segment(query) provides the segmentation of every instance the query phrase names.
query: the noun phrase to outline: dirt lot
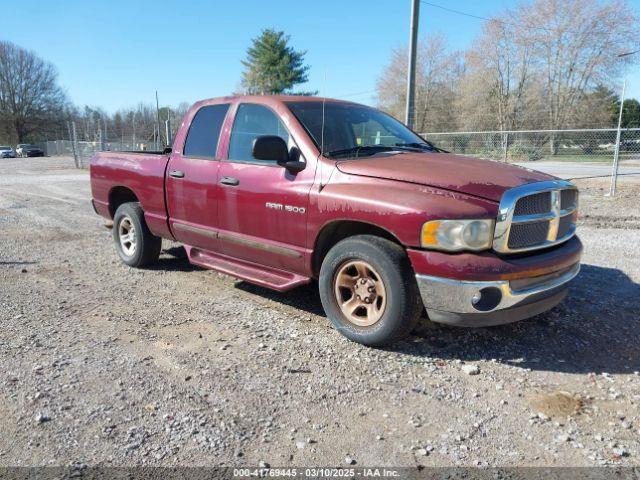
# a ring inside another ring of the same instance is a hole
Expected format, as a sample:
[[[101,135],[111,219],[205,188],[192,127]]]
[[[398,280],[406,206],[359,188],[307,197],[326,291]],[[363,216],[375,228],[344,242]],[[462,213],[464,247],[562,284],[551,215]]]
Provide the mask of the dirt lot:
[[[356,466],[477,465],[640,465],[640,248],[640,177],[622,177],[617,199],[603,198],[607,180],[582,180],[580,235],[586,247],[583,269],[568,299],[550,313],[517,324],[487,329],[455,329],[424,323],[417,335],[390,350],[377,350],[350,343],[328,325],[313,285],[280,295],[188,264],[179,245],[166,242],[159,266],[148,270],[131,270],[117,259],[109,232],[89,206],[88,172],[74,170],[69,159],[19,159],[4,160],[0,186],[0,407],[0,465],[255,465],[263,461],[273,466],[344,465],[352,459]],[[480,374],[466,375],[464,365],[477,365]]]

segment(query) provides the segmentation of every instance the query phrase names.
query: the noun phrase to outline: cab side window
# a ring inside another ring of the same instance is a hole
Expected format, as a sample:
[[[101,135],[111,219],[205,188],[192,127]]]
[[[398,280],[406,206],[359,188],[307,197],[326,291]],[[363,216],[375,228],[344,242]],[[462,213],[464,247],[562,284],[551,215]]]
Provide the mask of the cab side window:
[[[190,157],[195,157],[207,159],[215,159],[217,148],[221,128],[230,104],[219,104],[215,105],[205,106],[199,109],[193,118],[185,142],[183,155]]]
[[[271,161],[257,160],[252,156],[252,147],[254,139],[263,135],[275,135],[281,137],[289,145],[289,135],[284,126],[275,113],[268,108],[261,105],[253,104],[241,104],[238,108],[231,133],[228,158],[232,161],[247,162],[272,163]]]

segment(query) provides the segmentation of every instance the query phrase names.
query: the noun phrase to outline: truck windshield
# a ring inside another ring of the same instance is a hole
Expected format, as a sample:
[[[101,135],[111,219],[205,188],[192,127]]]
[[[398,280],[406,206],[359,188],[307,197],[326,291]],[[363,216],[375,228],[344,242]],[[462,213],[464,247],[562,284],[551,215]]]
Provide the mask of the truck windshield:
[[[287,106],[307,131],[317,146],[326,157],[345,158],[368,156],[387,151],[404,150],[421,150],[438,151],[434,146],[417,135],[392,117],[376,109],[356,104],[326,101],[324,107],[324,133],[322,128],[323,118],[323,105],[321,101],[311,102],[287,102]]]

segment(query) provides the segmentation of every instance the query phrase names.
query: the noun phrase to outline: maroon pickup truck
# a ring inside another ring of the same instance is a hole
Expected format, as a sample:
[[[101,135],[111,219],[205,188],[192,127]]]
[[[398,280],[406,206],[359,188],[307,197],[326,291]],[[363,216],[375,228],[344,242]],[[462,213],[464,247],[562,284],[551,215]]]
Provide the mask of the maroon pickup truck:
[[[575,234],[578,194],[574,184],[535,171],[501,163],[445,153],[388,115],[373,108],[343,101],[296,96],[236,96],[200,101],[189,110],[177,134],[171,153],[98,153],[91,161],[91,184],[94,210],[113,222],[113,236],[118,254],[125,263],[138,268],[158,260],[162,237],[183,243],[191,263],[282,292],[317,279],[322,304],[329,319],[349,339],[369,345],[387,345],[410,333],[425,309],[431,321],[464,326],[486,326],[513,322],[551,309],[566,296],[568,282],[578,274],[582,246]]]

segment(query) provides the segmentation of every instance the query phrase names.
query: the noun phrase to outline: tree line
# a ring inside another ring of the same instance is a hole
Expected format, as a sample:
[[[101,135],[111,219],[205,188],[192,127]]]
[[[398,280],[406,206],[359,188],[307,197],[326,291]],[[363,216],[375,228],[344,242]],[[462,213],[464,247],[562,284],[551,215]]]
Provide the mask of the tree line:
[[[58,74],[54,65],[40,58],[34,53],[9,42],[0,40],[0,142],[10,144],[72,138],[71,125],[74,125],[77,140],[91,141],[116,142],[135,149],[154,142],[168,144],[164,121],[169,120],[171,127],[170,135],[174,135],[190,105],[183,102],[174,108],[162,107],[158,112],[154,105],[142,103],[110,114],[101,108],[88,106],[78,107],[73,104],[58,83]],[[308,95],[316,92],[293,92],[293,86],[307,82],[309,66],[304,63],[305,52],[293,49],[290,44],[290,37],[281,31],[266,28],[253,40],[242,63],[245,67],[238,94],[274,94],[287,93]]]
[[[640,55],[619,55],[640,49],[639,21],[625,0],[529,0],[486,21],[480,34],[466,51],[451,51],[444,36],[428,33],[419,44],[418,53],[415,109],[412,113],[416,130],[420,132],[584,128],[604,128],[616,125],[619,108],[619,78]],[[185,102],[174,108],[164,107],[157,112],[155,106],[144,103],[109,114],[98,107],[75,107],[58,83],[56,67],[32,52],[6,41],[0,41],[0,142],[13,144],[71,137],[70,126],[74,122],[78,140],[119,142],[135,148],[158,139],[165,144],[164,121],[168,118],[175,132],[188,106]],[[290,45],[290,37],[281,31],[266,28],[252,41],[247,53],[238,93],[259,94],[315,94],[294,89],[307,81],[310,67],[304,61],[305,52],[296,50]],[[405,119],[407,48],[395,48],[376,83],[377,106],[400,119]],[[623,127],[640,127],[640,102],[631,98],[624,103]],[[162,125],[158,132],[158,116]]]
[[[81,108],[74,105],[58,82],[58,75],[55,66],[32,52],[7,41],[0,41],[0,143],[14,145],[18,143],[39,142],[49,140],[70,139],[72,135],[71,125],[75,124],[77,140],[90,141],[107,141],[124,143],[133,148],[148,144],[155,140],[166,141],[164,128],[158,134],[157,117],[163,122],[169,118],[173,131],[178,126],[189,105],[184,102],[175,108],[163,107],[158,113],[153,105],[143,103],[110,114],[100,108],[85,106]]]
[[[619,56],[640,48],[640,40],[638,20],[627,2],[620,0],[605,2],[594,0],[532,0],[518,5],[485,22],[482,32],[467,51],[451,51],[445,38],[437,34],[426,35],[418,47],[415,118],[415,128],[420,132],[584,128],[604,128],[616,125],[619,108],[620,77],[638,55]],[[393,50],[389,63],[379,78],[376,87],[379,106],[398,118],[404,118],[406,95],[407,47]],[[625,101],[624,126],[640,128],[640,104],[634,99]]]

